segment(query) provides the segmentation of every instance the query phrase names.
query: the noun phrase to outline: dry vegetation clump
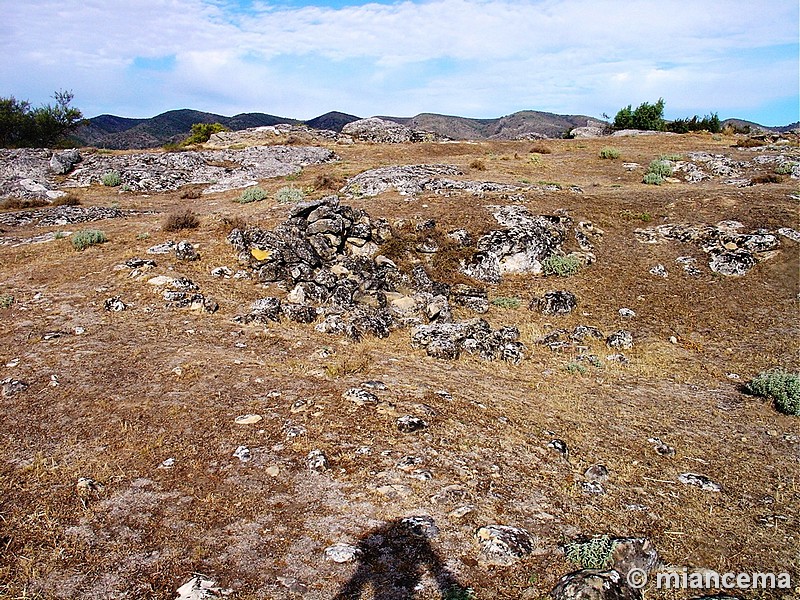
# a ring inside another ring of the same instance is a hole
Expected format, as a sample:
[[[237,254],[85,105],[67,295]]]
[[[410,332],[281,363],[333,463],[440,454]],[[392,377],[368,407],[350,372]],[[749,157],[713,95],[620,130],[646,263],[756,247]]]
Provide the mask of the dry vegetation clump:
[[[19,210],[49,206],[48,202],[42,199],[28,199],[13,197],[9,197],[2,202],[1,208],[8,210]]]
[[[173,232],[190,229],[197,229],[200,225],[200,221],[198,215],[190,209],[187,208],[183,210],[171,212],[165,219],[162,226],[162,230],[168,232]]]
[[[529,153],[540,154],[551,154],[552,150],[549,146],[543,143],[536,143],[529,149]]]

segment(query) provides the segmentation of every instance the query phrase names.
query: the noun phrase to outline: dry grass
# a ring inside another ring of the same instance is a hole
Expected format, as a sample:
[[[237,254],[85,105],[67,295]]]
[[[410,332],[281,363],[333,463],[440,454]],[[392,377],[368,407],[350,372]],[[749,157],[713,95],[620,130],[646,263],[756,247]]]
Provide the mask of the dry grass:
[[[190,229],[197,229],[200,225],[200,220],[197,214],[190,209],[183,209],[185,210],[172,212],[165,218],[162,226],[162,230],[168,232],[175,232]]]
[[[235,204],[236,191],[202,196],[191,207],[209,225],[190,232],[203,260],[184,264],[170,255],[156,256],[157,268],[138,279],[113,267],[171,237],[159,229],[164,213],[186,209],[180,192],[145,197],[96,187],[78,192],[82,205],[120,204],[147,213],[97,224],[110,240],[88,252],[70,252],[68,240],[0,249],[3,292],[16,298],[0,319],[0,363],[3,377],[28,381],[28,391],[2,399],[5,435],[0,438],[0,596],[37,598],[66,597],[170,598],[195,570],[210,574],[245,598],[288,598],[276,577],[294,576],[311,587],[310,597],[331,598],[352,568],[321,560],[323,548],[338,541],[355,541],[376,523],[420,512],[433,515],[441,531],[433,546],[481,599],[516,600],[530,586],[542,598],[570,566],[555,545],[578,534],[647,535],[668,562],[724,570],[798,570],[800,471],[795,460],[797,420],[739,389],[750,376],[776,366],[798,370],[797,275],[800,264],[796,243],[784,239],[779,253],[742,278],[715,277],[703,266],[708,257],[688,243],[640,244],[632,236],[649,214],[654,222],[709,223],[735,218],[750,229],[794,226],[797,210],[791,182],[735,189],[715,181],[647,187],[617,163],[596,159],[604,140],[548,140],[553,152],[535,165],[526,159],[530,142],[336,146],[343,162],[304,169],[293,185],[312,187],[317,177],[343,178],[380,165],[446,162],[465,169],[475,160],[485,161],[480,179],[513,183],[523,179],[568,182],[583,187],[583,195],[564,191],[529,194],[523,204],[539,215],[564,210],[575,220],[590,220],[606,232],[596,243],[597,262],[568,278],[506,277],[488,296],[520,298],[519,309],[492,305],[485,317],[493,326],[518,325],[530,357],[517,367],[466,356],[456,362],[437,361],[409,347],[407,330],[356,345],[293,323],[241,326],[233,321],[255,298],[286,293],[277,287],[211,277],[214,266],[238,267],[234,251],[223,239],[231,227],[252,224],[271,228],[286,219],[290,206]],[[350,202],[375,217],[438,222],[434,230],[402,229],[381,251],[407,267],[421,260],[434,278],[455,283],[462,250],[451,246],[446,231],[465,226],[475,238],[494,226],[487,206],[505,203],[500,196],[428,195],[412,200],[391,192]],[[632,331],[635,345],[627,367],[604,360],[611,351],[599,340],[587,346],[602,362],[575,376],[563,368],[576,358],[535,344],[545,333],[581,324]],[[494,522],[527,527],[541,538],[549,550],[505,570],[479,567],[472,536],[476,527]],[[614,141],[627,160],[645,165],[662,154],[703,150],[749,161],[752,154],[731,148],[735,138],[688,135]],[[189,277],[221,304],[215,315],[165,308],[162,297],[144,281],[155,274]],[[553,288],[573,291],[580,305],[571,315],[545,317],[526,308],[531,298]],[[475,511],[458,521],[429,499],[443,487],[461,484]],[[386,382],[380,407],[357,407],[340,395],[369,378]],[[605,496],[586,496],[575,487],[587,466],[605,464],[612,475]],[[704,473],[725,487],[714,495],[674,482],[685,471]],[[403,455],[421,456],[434,479],[419,482],[394,467]],[[402,435],[393,423],[400,414],[419,414],[430,424],[424,432]],[[333,468],[325,474],[308,473],[304,458],[314,447],[325,451]],[[73,488],[78,477],[92,477],[105,487],[84,506]],[[686,254],[696,256],[704,274],[685,278],[673,260]],[[389,482],[410,486],[410,496],[388,499],[374,489]],[[677,449],[672,460],[656,455],[646,438],[656,436]],[[116,294],[131,306],[121,313],[106,313],[102,301]],[[440,244],[441,251],[429,259],[415,249],[428,236]],[[570,446],[569,463],[546,446],[556,436]],[[252,412],[265,417],[257,426],[235,425],[234,417]],[[250,446],[254,460],[242,465],[231,454],[238,445]],[[667,280],[650,276],[648,269],[659,262],[671,271]],[[271,195],[286,182],[273,179],[260,183]],[[39,235],[41,228],[20,227],[12,236]],[[617,316],[621,306],[637,311],[632,321]],[[172,469],[157,468],[169,456],[177,460]],[[649,589],[648,598],[673,598]],[[290,439],[290,427],[306,431]],[[336,353],[319,359],[325,346]],[[458,318],[475,316],[458,308]]]

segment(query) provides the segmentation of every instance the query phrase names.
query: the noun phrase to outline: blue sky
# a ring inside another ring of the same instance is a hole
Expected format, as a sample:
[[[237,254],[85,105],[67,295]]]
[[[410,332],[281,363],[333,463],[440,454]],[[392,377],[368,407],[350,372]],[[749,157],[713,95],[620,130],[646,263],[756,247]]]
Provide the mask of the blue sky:
[[[148,117],[170,109],[191,108],[228,115],[244,112],[262,112],[305,120],[334,109],[360,116],[383,115],[410,116],[427,111],[488,119],[527,109],[594,116],[613,114],[622,106],[665,98],[668,119],[717,112],[721,118],[739,117],[774,126],[799,120],[800,22],[797,0],[438,0],[364,3],[351,0],[131,0],[0,0],[0,96],[27,99],[35,105],[48,102],[56,89],[73,90],[76,104],[87,117],[107,113],[131,117]]]

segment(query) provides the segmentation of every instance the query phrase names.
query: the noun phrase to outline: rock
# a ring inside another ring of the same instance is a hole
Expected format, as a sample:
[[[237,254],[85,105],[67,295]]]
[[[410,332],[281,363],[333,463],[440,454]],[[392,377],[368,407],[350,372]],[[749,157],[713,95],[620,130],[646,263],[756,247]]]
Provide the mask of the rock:
[[[169,254],[175,251],[176,243],[173,241],[168,241],[163,243],[155,245],[147,249],[147,254]]]
[[[314,471],[321,472],[329,469],[329,465],[326,455],[320,450],[314,449],[307,455],[306,462],[308,469]]]
[[[666,444],[659,439],[660,438],[648,438],[648,442],[652,443],[655,451],[660,455],[664,457],[671,458],[675,456],[675,449],[672,447]]]
[[[358,547],[348,544],[340,542],[326,548],[324,552],[326,559],[338,563],[346,563],[355,561],[362,555],[362,551]]]
[[[286,317],[291,321],[301,323],[313,323],[317,318],[317,311],[313,306],[297,304],[283,304],[281,310]]]
[[[569,453],[567,443],[560,439],[553,439],[547,446],[560,454],[564,457],[568,459]]]
[[[578,486],[583,493],[595,495],[594,494],[598,495],[606,493],[604,487],[601,482],[595,481],[582,481],[578,482]]]
[[[659,277],[666,278],[668,277],[668,273],[666,269],[662,264],[658,264],[650,269],[649,272],[654,275]]]
[[[418,417],[410,415],[405,415],[397,419],[396,424],[398,431],[405,433],[412,433],[427,428],[427,423]]]
[[[721,486],[711,480],[707,476],[691,473],[684,473],[678,476],[679,482],[697,487],[705,491],[716,492],[721,492],[722,490]]]
[[[656,569],[660,562],[658,553],[653,543],[648,538],[637,537],[633,538],[614,538],[611,561],[612,567],[626,579],[632,571],[648,573]]]
[[[607,134],[604,128],[591,126],[586,126],[582,127],[577,127],[569,131],[571,137],[578,139],[593,138],[602,137]]]
[[[711,270],[722,275],[735,276],[743,276],[756,265],[757,261],[753,254],[745,250],[738,250],[734,251],[726,251],[713,254],[709,264]]]
[[[249,462],[252,457],[250,449],[246,446],[242,445],[237,447],[233,454],[234,457],[239,459],[242,463]]]
[[[603,464],[597,464],[590,467],[585,471],[584,476],[586,479],[592,482],[605,483],[608,479],[609,474],[608,470]]]
[[[607,336],[606,345],[611,348],[622,349],[631,349],[633,346],[633,340],[632,335],[629,331],[623,330],[619,330]]]
[[[415,327],[412,331],[412,346],[425,348],[428,355],[435,358],[452,359],[458,358],[462,351],[480,355],[484,360],[494,360],[499,358],[515,364],[524,358],[525,346],[517,341],[520,332],[515,328],[507,327],[492,331],[487,322],[481,318],[451,323],[435,323]]]
[[[228,279],[232,277],[234,274],[233,270],[226,266],[222,266],[211,270],[210,274],[215,277]]]
[[[212,600],[219,597],[231,595],[234,591],[230,589],[224,589],[217,586],[216,582],[203,575],[196,574],[186,583],[179,588],[176,592],[178,595],[176,600]]]
[[[632,309],[626,308],[620,308],[618,312],[619,316],[623,318],[634,318],[636,317],[636,313]]]
[[[179,260],[190,261],[195,261],[200,259],[200,257],[193,245],[189,242],[184,240],[178,243],[175,247],[175,255]]]
[[[343,399],[352,401],[359,406],[370,405],[376,405],[378,402],[378,397],[362,388],[351,388],[342,393]]]
[[[104,310],[112,312],[119,312],[127,309],[127,305],[122,301],[120,296],[116,296],[106,299],[104,302]]]
[[[465,307],[479,314],[485,314],[489,309],[488,295],[485,288],[479,288],[461,284],[457,284],[451,287],[450,299],[454,304]]]
[[[246,323],[256,322],[265,324],[271,321],[280,322],[281,304],[279,299],[274,297],[268,297],[254,301],[251,305],[249,314],[243,315],[236,318],[239,322]]]
[[[435,537],[439,534],[439,530],[432,517],[425,515],[419,516],[410,516],[400,520],[400,526],[411,535],[415,537],[429,539]]]
[[[613,569],[604,571],[591,569],[584,569],[563,576],[550,593],[552,600],[642,600],[642,590],[630,587],[620,573]]]
[[[462,175],[463,173],[458,167],[451,165],[432,164],[434,165],[411,165],[383,167],[366,171],[349,180],[347,184],[341,191],[349,195],[373,197],[379,194],[393,189],[404,195],[415,195],[424,191],[437,176],[448,175]]]
[[[2,397],[7,398],[18,394],[24,391],[28,386],[28,384],[20,380],[10,378],[6,378],[0,381],[0,385],[2,386]]]
[[[568,291],[550,291],[545,293],[542,297],[534,297],[529,304],[530,310],[537,310],[546,315],[555,315],[568,314],[577,308],[577,299],[574,294]]]
[[[81,155],[78,149],[69,149],[63,151],[54,153],[49,162],[49,165],[52,172],[58,175],[63,175],[69,173],[82,159]]]
[[[356,139],[376,143],[402,143],[411,142],[414,135],[411,129],[401,124],[374,117],[370,118],[362,119],[347,124],[342,128],[342,133],[349,135]]]
[[[234,420],[235,424],[244,425],[254,424],[261,421],[263,417],[257,414],[247,414],[238,416]]]
[[[488,565],[510,566],[533,552],[536,547],[536,539],[525,529],[503,525],[486,525],[478,529],[475,536],[480,549],[480,560]]]

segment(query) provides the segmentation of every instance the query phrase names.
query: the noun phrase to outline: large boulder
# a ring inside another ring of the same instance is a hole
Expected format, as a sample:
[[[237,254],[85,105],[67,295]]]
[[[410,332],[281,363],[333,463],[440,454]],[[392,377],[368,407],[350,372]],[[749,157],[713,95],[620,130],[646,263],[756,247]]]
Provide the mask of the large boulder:
[[[377,143],[399,143],[412,142],[414,135],[413,130],[406,126],[392,121],[384,120],[376,117],[372,117],[359,120],[349,123],[343,127],[342,133],[349,135],[359,140]]]

